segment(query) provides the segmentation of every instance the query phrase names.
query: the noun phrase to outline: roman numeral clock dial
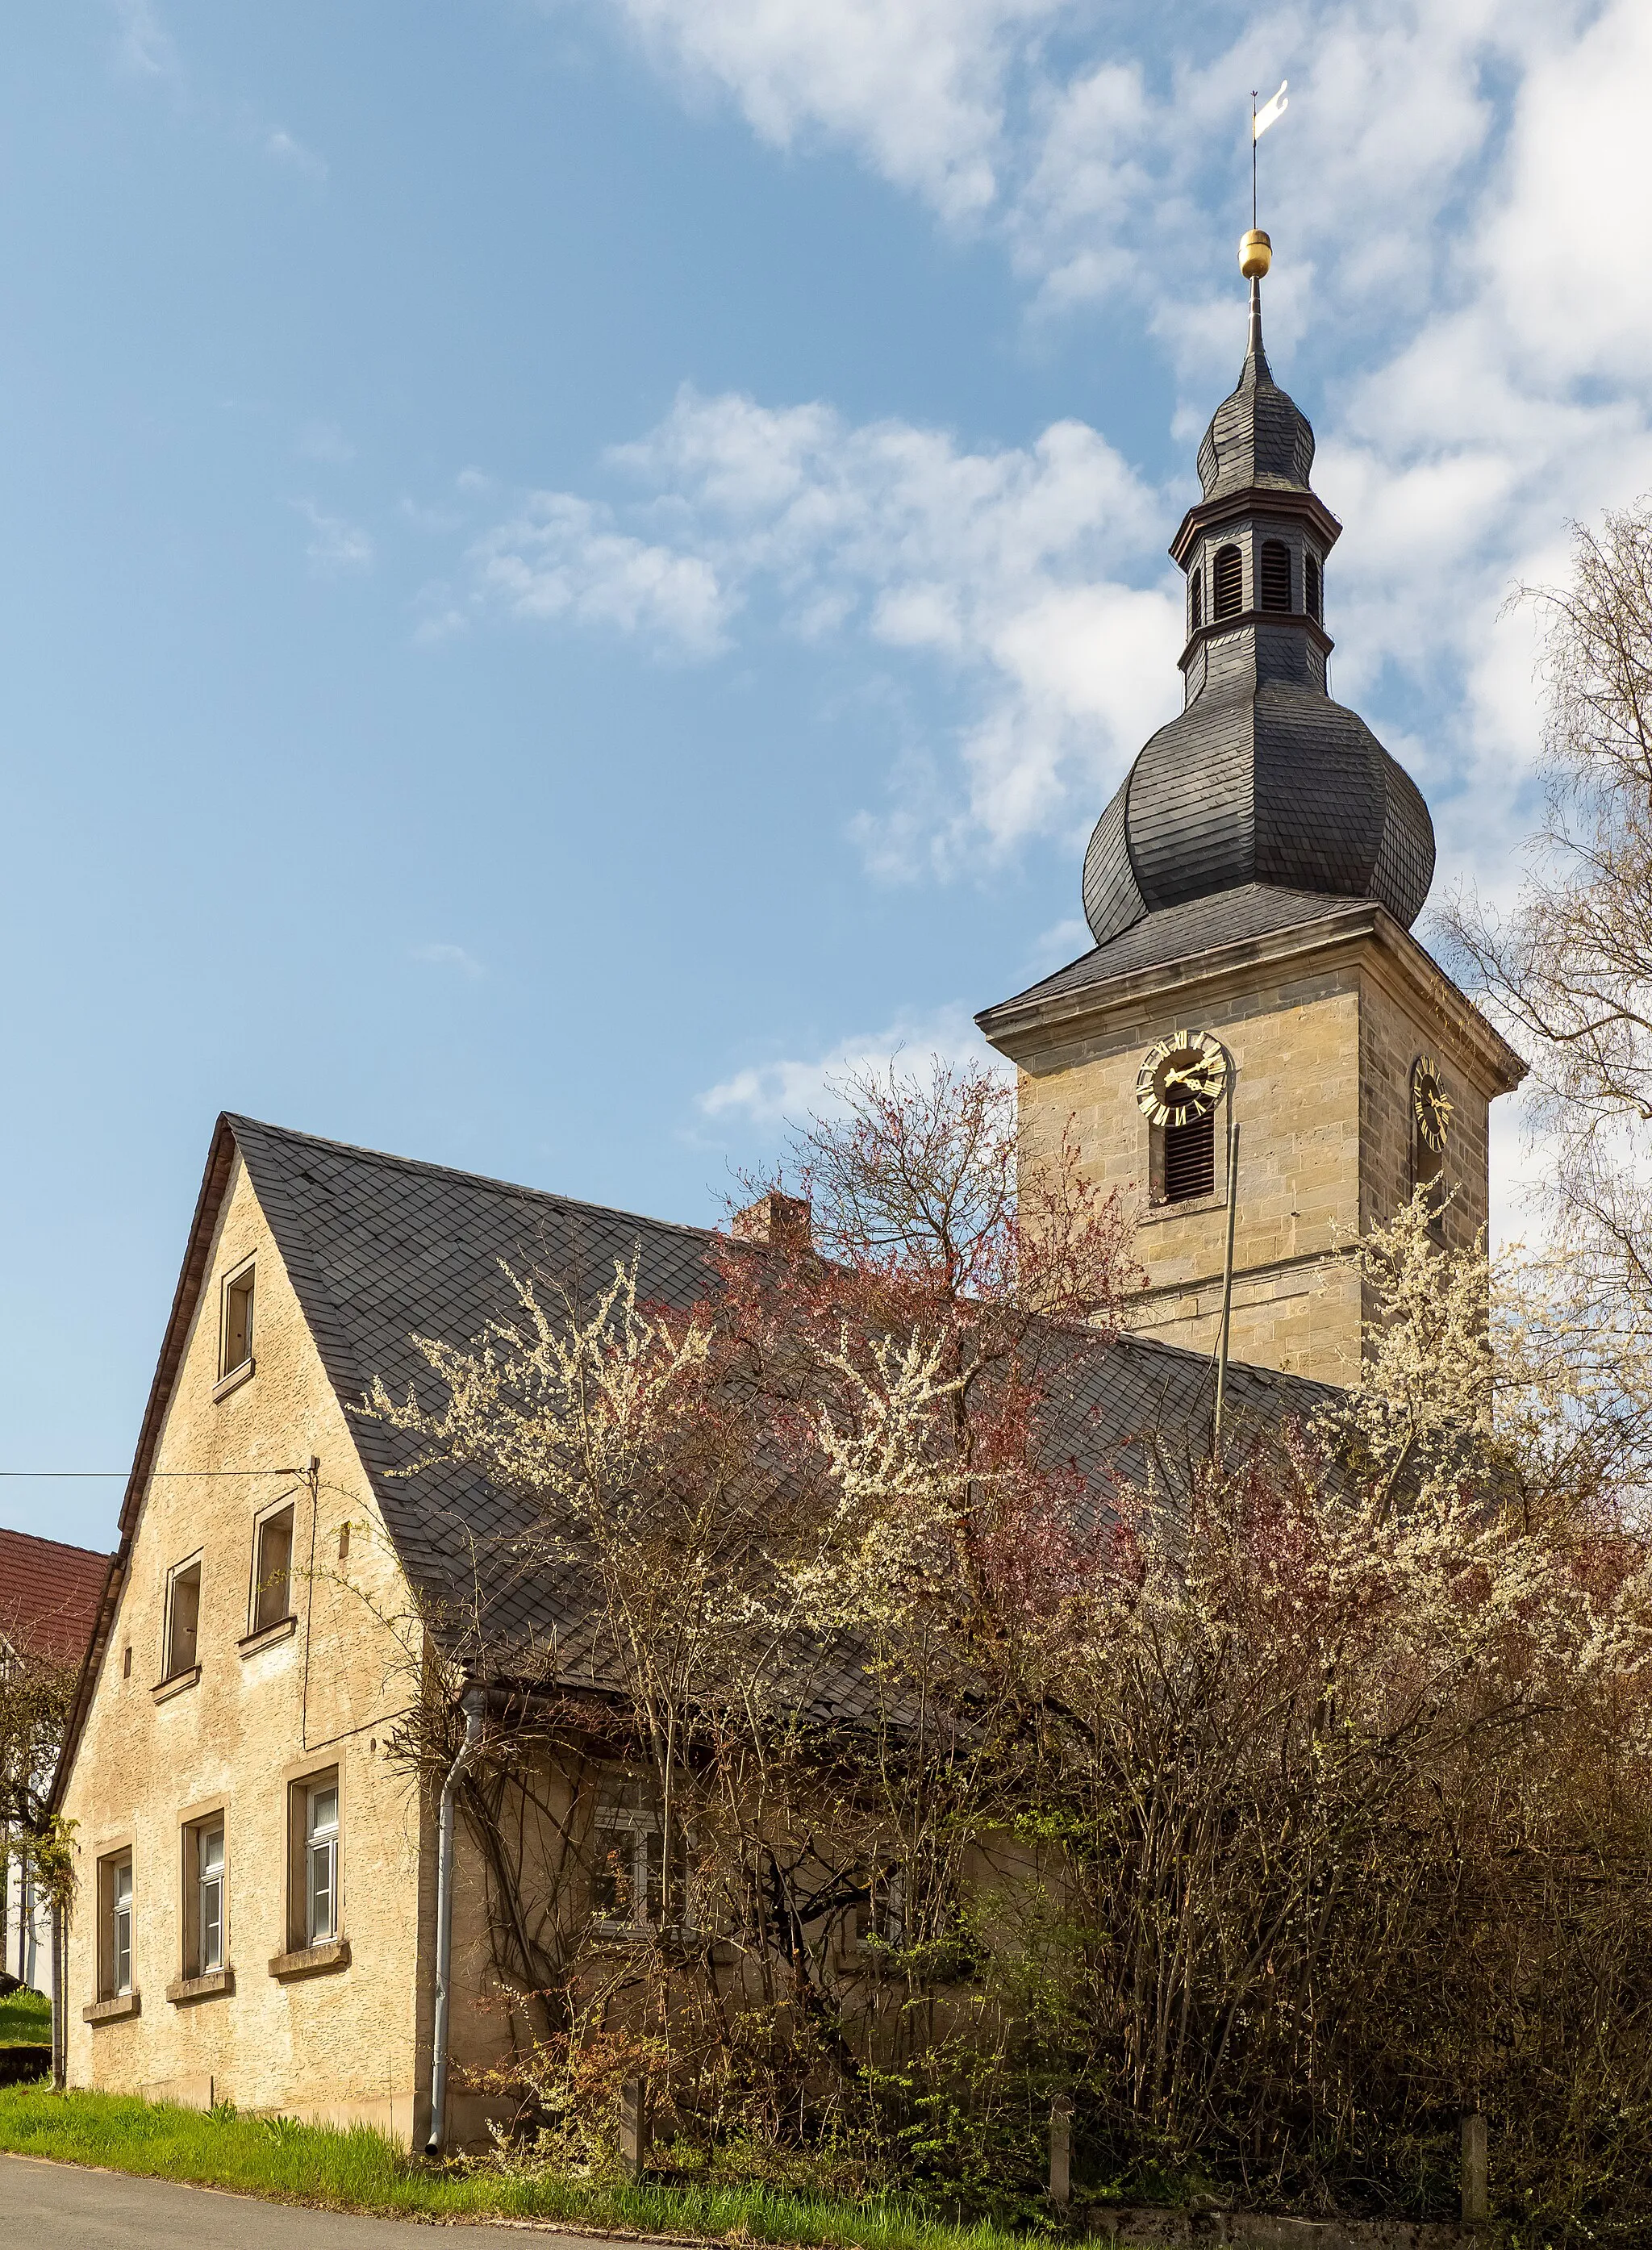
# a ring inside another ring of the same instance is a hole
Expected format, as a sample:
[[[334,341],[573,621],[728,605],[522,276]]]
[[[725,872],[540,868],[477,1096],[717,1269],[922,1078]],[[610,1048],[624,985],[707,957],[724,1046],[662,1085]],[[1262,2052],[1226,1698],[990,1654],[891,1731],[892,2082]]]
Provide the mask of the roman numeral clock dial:
[[[1157,1043],[1143,1059],[1137,1079],[1137,1102],[1152,1124],[1180,1127],[1210,1114],[1226,1089],[1229,1066],[1225,1050],[1213,1036],[1201,1032],[1176,1030]]]
[[[1440,1153],[1445,1146],[1455,1107],[1444,1094],[1438,1066],[1431,1057],[1420,1057],[1414,1066],[1412,1087],[1413,1115],[1420,1138],[1430,1152]]]

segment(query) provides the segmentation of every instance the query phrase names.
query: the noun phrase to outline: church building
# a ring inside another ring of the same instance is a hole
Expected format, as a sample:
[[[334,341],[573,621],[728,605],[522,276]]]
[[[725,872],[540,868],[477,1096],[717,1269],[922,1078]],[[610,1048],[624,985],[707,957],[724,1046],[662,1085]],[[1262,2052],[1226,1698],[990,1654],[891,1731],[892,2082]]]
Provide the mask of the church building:
[[[1084,865],[1083,902],[1095,948],[976,1019],[988,1039],[1018,1065],[1023,1163],[1036,1163],[1070,1135],[1091,1176],[1141,1205],[1137,1254],[1148,1276],[1133,1333],[1209,1351],[1219,1324],[1229,1227],[1233,1241],[1232,1354],[1242,1361],[1338,1384],[1353,1376],[1366,1312],[1346,1247],[1427,1183],[1438,1197],[1441,1239],[1467,1246],[1489,1218],[1489,1105],[1518,1085],[1526,1066],[1409,933],[1427,899],[1435,859],[1432,820],[1418,788],[1360,719],[1328,694],[1330,556],[1342,528],[1311,487],[1315,438],[1306,418],[1272,378],[1262,339],[1261,284],[1271,252],[1255,231],[1241,245],[1250,287],[1249,341],[1237,388],[1216,410],[1197,454],[1202,498],[1186,514],[1169,549],[1187,579],[1183,710],[1150,739],[1094,830]]]
[[[444,1850],[438,1804],[394,1755],[402,1716],[439,1674],[430,1655],[473,1610],[556,1651],[554,1685],[588,1688],[589,1616],[568,1612],[546,1575],[512,1567],[531,1520],[524,1502],[454,1460],[427,1467],[358,1407],[376,1377],[396,1394],[430,1376],[414,1335],[463,1347],[501,1311],[499,1264],[554,1275],[577,1295],[634,1259],[645,1298],[685,1307],[708,1287],[708,1233],[226,1115],[213,1135],[52,1801],[74,1825],[79,1879],[59,1998],[59,2058],[69,2084],[377,2125],[418,2147],[473,2138],[488,2106],[478,2076],[511,2052],[482,1853],[462,1829]],[[1142,1204],[1138,1255],[1149,1277],[1131,1331],[1096,1355],[1070,1446],[1140,1477],[1163,1431],[1193,1460],[1213,1441],[1213,1342],[1229,1240],[1236,1273],[1229,1401],[1259,1423],[1310,1412],[1358,1363],[1362,1307],[1348,1243],[1428,1183],[1442,1240],[1468,1243],[1487,1215],[1489,1107],[1521,1076],[1520,1061],[1410,935],[1434,871],[1433,828],[1418,790],[1357,716],[1328,696],[1324,611],[1337,522],[1311,487],[1311,431],[1268,371],[1254,274],[1249,353],[1200,450],[1202,492],[1171,547],[1187,579],[1185,709],[1150,741],[1094,832],[1083,881],[1094,949],[979,1020],[1020,1073],[1022,1164],[1035,1167],[1070,1134],[1095,1179]],[[567,1832],[598,1837],[611,1816],[647,1863],[646,1808],[602,1798],[601,1780],[568,1781]],[[761,1245],[760,1204],[739,1232]]]

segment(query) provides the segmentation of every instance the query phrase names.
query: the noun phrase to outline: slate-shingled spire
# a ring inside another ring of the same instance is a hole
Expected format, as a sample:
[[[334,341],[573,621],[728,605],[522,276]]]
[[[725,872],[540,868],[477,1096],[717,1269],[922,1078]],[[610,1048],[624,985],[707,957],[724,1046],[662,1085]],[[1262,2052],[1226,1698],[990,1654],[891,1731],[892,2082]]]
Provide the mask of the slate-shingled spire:
[[[1252,278],[1249,345],[1237,387],[1214,414],[1197,455],[1203,498],[1186,516],[1169,550],[1188,578],[1184,711],[1151,739],[1095,829],[1085,860],[1083,902],[1098,944],[1103,946],[1151,912],[1255,882],[1295,892],[1378,900],[1408,928],[1421,909],[1432,877],[1435,852],[1431,820],[1418,789],[1357,715],[1325,694],[1325,660],[1333,645],[1322,623],[1325,562],[1341,528],[1310,487],[1314,438],[1307,419],[1272,377],[1263,342],[1259,280]]]

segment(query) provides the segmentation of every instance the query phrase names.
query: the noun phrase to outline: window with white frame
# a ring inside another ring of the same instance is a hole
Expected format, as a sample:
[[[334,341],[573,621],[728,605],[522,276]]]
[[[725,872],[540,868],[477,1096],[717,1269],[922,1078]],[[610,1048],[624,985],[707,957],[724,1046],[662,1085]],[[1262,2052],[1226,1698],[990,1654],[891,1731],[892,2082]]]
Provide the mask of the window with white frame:
[[[190,1889],[189,1943],[186,1950],[185,1974],[203,1975],[223,1969],[226,1963],[227,1928],[227,1901],[224,1822],[221,1815],[199,1823],[185,1833]]]
[[[302,1792],[304,1812],[304,1865],[303,1941],[308,1946],[333,1940],[338,1936],[340,1828],[338,1782],[336,1773],[306,1784]]]
[[[99,1864],[100,1915],[99,1998],[112,1998],[128,1995],[133,1991],[134,1930],[134,1881],[132,1852],[128,1849],[112,1854]]]
[[[602,1785],[593,1817],[591,1909],[598,1926],[616,1933],[657,1923],[661,1913],[663,1892],[663,1849],[659,1819],[647,1783],[616,1778]]]

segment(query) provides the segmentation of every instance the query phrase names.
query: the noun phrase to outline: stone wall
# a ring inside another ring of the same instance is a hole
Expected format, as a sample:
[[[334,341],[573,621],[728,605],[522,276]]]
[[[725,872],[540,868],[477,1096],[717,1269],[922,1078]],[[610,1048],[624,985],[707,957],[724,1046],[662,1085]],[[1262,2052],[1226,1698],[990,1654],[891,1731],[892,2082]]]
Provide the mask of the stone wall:
[[[1050,1157],[1070,1122],[1085,1175],[1135,1204],[1141,1218],[1136,1253],[1150,1280],[1130,1325],[1161,1340],[1206,1351],[1216,1338],[1225,1246],[1227,1133],[1240,1127],[1232,1352],[1236,1357],[1335,1381],[1345,1379],[1359,1354],[1359,1295],[1335,1251],[1358,1227],[1360,1191],[1359,1139],[1360,1020],[1358,973],[1343,963],[1167,1005],[1145,1001],[1053,1046],[1022,1070],[1020,1083],[1023,1150],[1031,1163]],[[1233,1063],[1232,1096],[1217,1111],[1217,1191],[1196,1203],[1153,1207],[1148,1200],[1152,1129],[1134,1098],[1141,1058],[1158,1039],[1178,1027],[1206,1031],[1222,1041]]]
[[[1415,944],[1334,935],[1318,949],[1200,975],[1198,963],[1173,963],[1157,992],[1140,977],[1115,999],[1101,989],[1082,1013],[1017,1038],[1022,1163],[1048,1163],[1070,1130],[1086,1175],[1139,1211],[1137,1255],[1149,1279],[1127,1315],[1136,1331],[1201,1352],[1214,1349],[1219,1329],[1226,1228],[1226,1168],[1229,1130],[1240,1129],[1231,1350],[1235,1358],[1332,1382],[1348,1382],[1358,1364],[1365,1312],[1346,1250],[1359,1232],[1396,1211],[1412,1191],[1411,1075],[1419,1053],[1434,1057],[1455,1109],[1444,1168],[1455,1195],[1443,1225],[1447,1241],[1466,1246],[1487,1218],[1489,1101],[1507,1084],[1492,1033]],[[1234,1066],[1230,1096],[1217,1110],[1215,1192],[1193,1202],[1154,1204],[1152,1129],[1135,1101],[1137,1071],[1152,1045],[1174,1029],[1206,1031],[1223,1042]]]

